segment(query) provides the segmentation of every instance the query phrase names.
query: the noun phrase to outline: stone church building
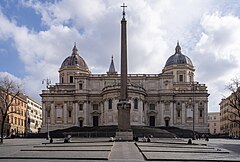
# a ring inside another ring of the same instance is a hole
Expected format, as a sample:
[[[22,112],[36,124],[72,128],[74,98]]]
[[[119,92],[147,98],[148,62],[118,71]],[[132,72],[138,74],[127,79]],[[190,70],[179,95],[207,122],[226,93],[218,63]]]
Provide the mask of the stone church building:
[[[161,73],[159,74],[126,74],[127,82],[125,82],[127,90],[127,100],[131,105],[130,114],[130,125],[135,126],[145,126],[158,127],[163,126],[167,127],[172,126],[207,133],[208,129],[207,121],[208,109],[208,92],[205,84],[200,84],[194,80],[194,67],[190,58],[182,54],[180,45],[178,41],[174,54],[169,57]],[[87,126],[90,127],[118,125],[118,112],[117,105],[120,99],[120,86],[121,80],[120,76],[115,69],[113,57],[107,74],[92,74],[85,61],[79,54],[75,43],[71,54],[63,61],[59,70],[59,83],[48,86],[48,90],[43,90],[41,95],[42,99],[43,124],[41,132],[46,132],[54,130],[67,128],[75,126],[83,127]],[[123,17],[122,22],[126,23],[125,16],[125,12],[123,9]],[[122,35],[126,34],[125,26],[122,30]],[[124,47],[124,50],[127,50],[127,43]]]
[[[149,126],[154,127],[167,126],[171,126],[203,132],[207,132],[208,97],[209,95],[205,84],[200,84],[194,80],[194,67],[190,58],[183,54],[180,46],[178,42],[174,54],[169,57],[161,73],[159,74],[128,74],[128,99],[131,104],[130,117],[131,125],[140,126]],[[115,69],[113,57],[107,74],[92,74],[85,61],[79,54],[75,44],[71,54],[63,61],[59,70],[59,83],[49,86],[47,90],[43,90],[41,95],[42,99],[43,117],[43,124],[41,132],[51,131],[58,129],[62,129],[74,126],[84,127],[85,126],[101,126],[118,125],[118,120],[117,103],[119,102],[120,90],[120,76]]]

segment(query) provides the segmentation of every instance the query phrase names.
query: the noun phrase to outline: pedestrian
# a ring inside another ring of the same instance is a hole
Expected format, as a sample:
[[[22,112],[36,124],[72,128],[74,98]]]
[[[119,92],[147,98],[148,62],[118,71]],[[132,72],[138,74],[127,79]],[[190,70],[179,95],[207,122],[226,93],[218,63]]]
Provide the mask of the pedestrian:
[[[151,136],[149,135],[147,139],[147,142],[151,142]]]
[[[50,141],[50,143],[53,143],[53,138],[51,136]]]

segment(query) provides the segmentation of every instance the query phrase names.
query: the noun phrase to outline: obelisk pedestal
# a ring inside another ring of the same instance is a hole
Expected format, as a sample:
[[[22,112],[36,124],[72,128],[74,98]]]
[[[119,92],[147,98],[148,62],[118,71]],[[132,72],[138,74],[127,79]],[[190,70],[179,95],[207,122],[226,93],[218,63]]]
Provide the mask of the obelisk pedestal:
[[[116,133],[116,140],[119,141],[128,141],[133,140],[133,133],[130,124],[130,114],[131,104],[129,102],[125,101],[121,101],[117,104],[118,112],[118,129]]]

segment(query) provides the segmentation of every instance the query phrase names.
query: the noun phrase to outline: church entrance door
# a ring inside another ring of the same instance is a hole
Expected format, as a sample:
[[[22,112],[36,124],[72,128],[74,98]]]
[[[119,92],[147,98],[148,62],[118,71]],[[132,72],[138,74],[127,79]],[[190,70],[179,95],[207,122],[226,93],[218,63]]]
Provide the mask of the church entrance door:
[[[150,116],[149,118],[149,122],[150,126],[155,127],[155,116]]]
[[[79,127],[83,127],[83,120],[79,120]]]
[[[97,116],[93,116],[93,127],[97,127],[99,124],[99,117]]]
[[[168,127],[169,127],[169,119],[167,117],[165,120],[165,126]]]

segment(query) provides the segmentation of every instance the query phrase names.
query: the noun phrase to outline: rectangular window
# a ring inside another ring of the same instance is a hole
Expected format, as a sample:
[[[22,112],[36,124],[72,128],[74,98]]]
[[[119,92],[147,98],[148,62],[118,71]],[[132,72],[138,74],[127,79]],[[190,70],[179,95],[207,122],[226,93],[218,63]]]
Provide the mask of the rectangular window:
[[[79,89],[82,90],[83,88],[83,84],[81,82],[79,85]]]
[[[203,117],[203,111],[201,110],[199,110],[199,117]]]
[[[134,109],[138,109],[138,99],[134,99]]]
[[[73,76],[70,76],[70,83],[73,83]]]
[[[155,110],[155,104],[150,104],[150,110]]]
[[[98,110],[98,104],[93,104],[93,110]]]
[[[183,82],[183,75],[181,75],[183,74],[179,75],[179,82]]]
[[[47,111],[47,117],[50,117],[50,111]]]
[[[68,116],[70,119],[72,115],[72,111],[70,111],[72,110],[68,111]]]
[[[83,104],[80,103],[79,106],[79,111],[83,111]]]
[[[177,117],[181,117],[181,111],[179,110],[177,110]]]
[[[109,99],[108,102],[108,108],[111,109],[112,109],[112,99]]]

